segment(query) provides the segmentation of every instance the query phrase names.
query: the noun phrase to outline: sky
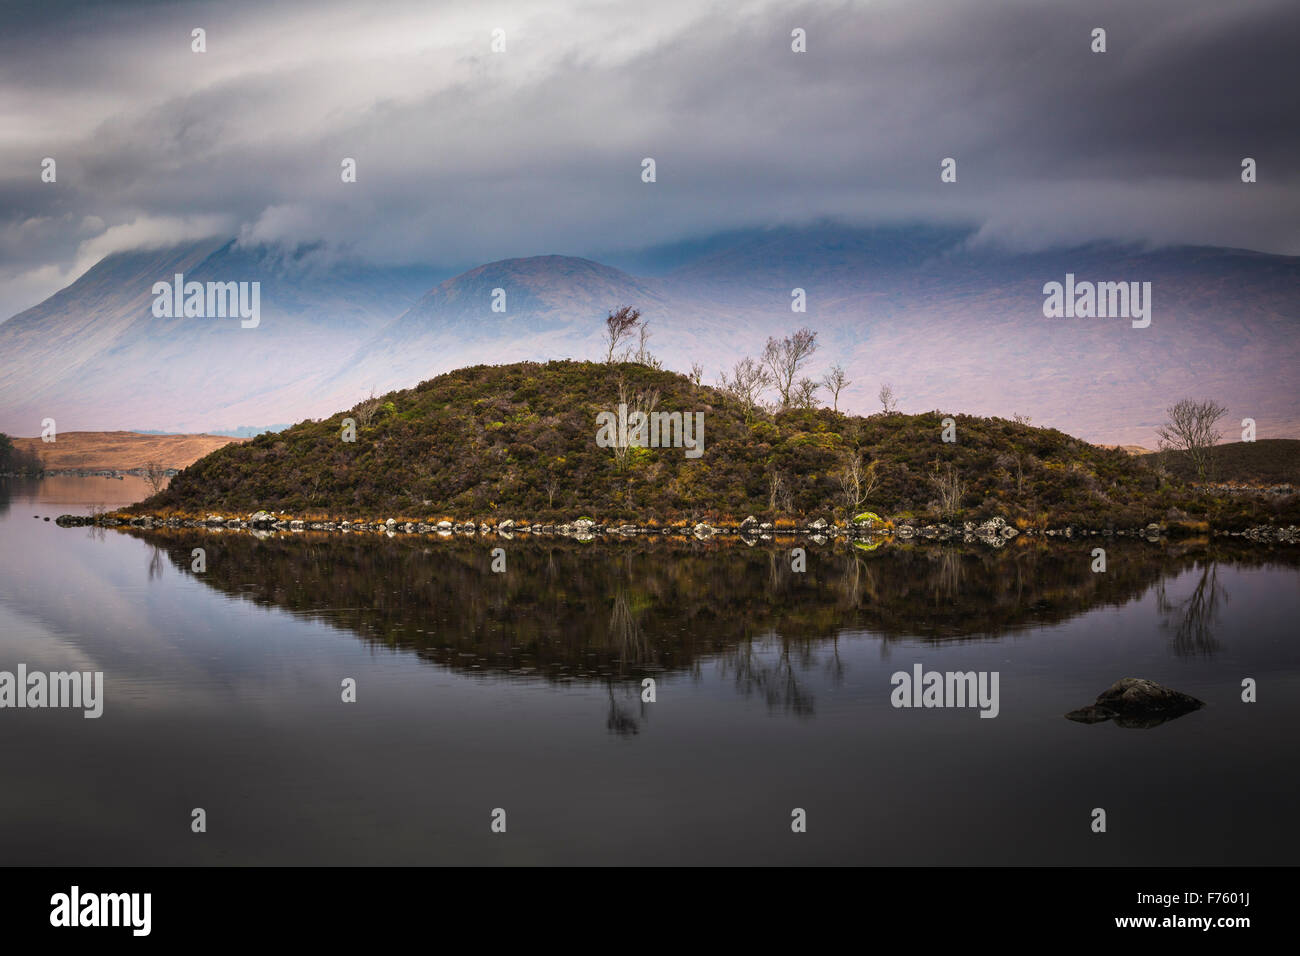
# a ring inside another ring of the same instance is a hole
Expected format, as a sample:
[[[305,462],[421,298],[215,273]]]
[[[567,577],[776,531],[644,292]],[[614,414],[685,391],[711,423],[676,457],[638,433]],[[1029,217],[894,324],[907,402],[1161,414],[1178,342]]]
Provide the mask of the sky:
[[[465,268],[501,258],[555,253],[593,256],[697,238],[730,229],[836,218],[858,225],[906,221],[973,225],[980,241],[1033,249],[1104,239],[1221,245],[1300,256],[1300,5],[1289,0],[1168,0],[1064,3],[1054,0],[878,0],[837,3],[553,0],[461,3],[267,0],[197,3],[0,0],[0,319],[45,299],[111,252],[215,235],[238,236],[244,243],[321,244],[325,254],[385,264]],[[1258,182],[1240,182],[1244,157],[1256,159]],[[940,163],[956,158],[957,182],[940,182]],[[343,158],[356,159],[356,183],[342,182]],[[656,182],[642,182],[642,160],[655,159]],[[1106,53],[1091,52],[1097,27],[1106,29]],[[205,30],[206,53],[192,51],[194,28]],[[46,157],[55,159],[56,182],[41,181]],[[806,31],[806,53],[791,50],[795,29]]]

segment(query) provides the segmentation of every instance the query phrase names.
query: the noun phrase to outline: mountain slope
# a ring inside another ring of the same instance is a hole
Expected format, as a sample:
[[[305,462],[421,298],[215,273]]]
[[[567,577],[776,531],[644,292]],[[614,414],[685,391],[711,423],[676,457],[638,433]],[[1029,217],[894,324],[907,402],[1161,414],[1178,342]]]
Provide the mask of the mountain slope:
[[[21,434],[38,434],[42,419],[53,416],[60,430],[109,430],[127,421],[182,431],[221,426],[234,420],[268,421],[300,416],[312,408],[315,377],[333,367],[359,336],[400,312],[431,281],[429,270],[375,269],[320,263],[308,254],[290,258],[264,249],[244,250],[230,240],[208,240],[152,251],[120,253],[105,258],[69,287],[0,325],[0,427]],[[257,328],[241,328],[239,319],[159,318],[152,314],[154,282],[171,282],[178,272],[189,282],[260,282],[261,318]],[[272,356],[292,356],[292,362],[267,363]]]
[[[684,370],[699,362],[708,382],[743,356],[760,354],[766,339],[805,324],[817,330],[822,347],[808,369],[813,378],[838,361],[851,379],[839,406],[871,412],[881,382],[892,382],[904,410],[952,408],[1005,417],[1018,413],[1096,442],[1151,446],[1168,405],[1186,396],[1213,398],[1229,407],[1228,421],[1255,418],[1261,438],[1300,437],[1300,259],[1233,250],[1181,248],[1151,250],[1103,243],[1026,255],[980,244],[970,230],[913,226],[866,229],[824,223],[813,227],[742,231],[674,252],[674,269],[645,278],[586,259],[549,255],[489,263],[430,287],[407,272],[306,270],[225,244],[110,257],[65,291],[0,327],[0,429],[32,435],[48,414],[66,428],[138,426],[191,431],[223,427],[234,421],[282,421],[326,414],[375,390],[385,391],[467,364],[602,356],[601,325],[607,311],[625,303],[641,309],[651,329],[650,347],[667,367]],[[200,279],[267,277],[262,328],[204,326],[197,320],[154,320],[148,312],[150,283],[181,268]],[[1151,282],[1153,311],[1149,328],[1133,328],[1129,319],[1046,318],[1042,286],[1069,273],[1081,280]],[[792,312],[791,290],[804,289],[807,312]],[[495,289],[505,293],[505,312],[492,311]]]

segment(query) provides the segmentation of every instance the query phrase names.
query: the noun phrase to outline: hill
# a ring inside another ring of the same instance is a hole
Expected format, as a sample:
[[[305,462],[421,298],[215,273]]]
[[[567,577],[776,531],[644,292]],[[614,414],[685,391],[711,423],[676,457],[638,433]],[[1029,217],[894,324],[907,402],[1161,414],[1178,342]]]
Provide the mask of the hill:
[[[1213,472],[1209,477],[1213,481],[1254,486],[1273,486],[1287,484],[1300,488],[1300,439],[1263,439],[1252,442],[1225,443],[1215,447],[1213,455]],[[1185,455],[1175,451],[1159,451],[1144,456],[1151,464],[1163,466],[1180,479],[1191,482],[1195,476],[1194,469]]]
[[[149,462],[158,462],[164,469],[182,469],[215,450],[242,439],[207,434],[187,435],[158,435],[129,432],[60,432],[55,442],[45,443],[39,438],[12,438],[14,446],[41,459],[46,470],[109,470],[124,471],[144,468]]]
[[[1294,501],[1269,507],[1244,497],[1208,498],[1120,450],[1103,449],[1063,433],[997,418],[953,414],[956,442],[943,441],[943,413],[848,416],[825,409],[747,414],[735,397],[677,374],[640,365],[561,361],[460,369],[331,416],[215,451],[181,472],[162,493],[134,507],[135,512],[187,514],[265,509],[307,516],[558,519],[588,515],[603,521],[737,520],[751,514],[769,520],[846,516],[868,509],[894,519],[940,518],[962,520],[999,515],[1028,526],[1131,527],[1154,520],[1208,520],[1226,528],[1296,516]],[[623,461],[597,442],[597,414],[653,392],[658,412],[701,413],[704,424],[702,455],[688,458],[684,448],[630,448]],[[848,499],[849,467],[861,455],[858,493]],[[355,442],[342,440],[346,417],[356,421]]]

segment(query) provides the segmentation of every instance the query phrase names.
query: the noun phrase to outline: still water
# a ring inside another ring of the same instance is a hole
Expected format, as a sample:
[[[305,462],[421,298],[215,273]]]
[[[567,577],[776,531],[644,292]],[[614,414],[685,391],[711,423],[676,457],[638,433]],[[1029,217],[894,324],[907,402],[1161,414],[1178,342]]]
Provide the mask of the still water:
[[[59,528],[41,519],[144,497],[140,479],[57,478],[0,482],[0,671],[103,671],[104,715],[86,720],[78,710],[0,708],[0,864],[142,864],[1294,864],[1300,855],[1300,810],[1296,810],[1300,719],[1300,553],[1197,541],[1161,545],[1107,540],[1107,572],[1091,572],[1093,541],[1047,545],[1019,539],[1005,549],[808,546],[807,573],[792,573],[788,546],[634,540],[607,544],[299,534],[260,539],[245,532],[128,532]],[[1063,719],[1122,676],[1147,677],[1204,700],[1206,708],[1146,730]],[[971,708],[894,709],[890,676],[920,663],[926,670],[998,672],[999,716],[987,720]],[[506,573],[492,573],[490,548],[506,549]],[[1241,702],[1243,678],[1258,682],[1258,703]],[[1107,833],[1092,833],[1093,808],[1106,809]],[[191,832],[193,809],[206,811],[207,833]],[[807,832],[791,832],[793,809],[806,811]],[[193,548],[206,549],[206,571],[192,571]],[[356,680],[356,703],[341,700],[344,679]],[[490,829],[496,808],[505,809],[506,833]],[[655,702],[641,700],[644,679],[655,680]]]

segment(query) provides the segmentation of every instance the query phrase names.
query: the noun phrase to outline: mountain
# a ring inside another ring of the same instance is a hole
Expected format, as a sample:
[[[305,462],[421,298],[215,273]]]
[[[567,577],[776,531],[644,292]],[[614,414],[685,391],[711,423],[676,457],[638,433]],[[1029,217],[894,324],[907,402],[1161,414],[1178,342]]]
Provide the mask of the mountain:
[[[820,516],[843,521],[867,509],[895,521],[1012,519],[1023,529],[1052,527],[1131,528],[1155,520],[1230,527],[1300,518],[1295,498],[1276,508],[1242,497],[1207,498],[1120,450],[1105,450],[1052,429],[1036,428],[1001,419],[954,415],[958,442],[943,442],[935,414],[848,416],[825,409],[751,414],[733,397],[681,375],[631,363],[562,362],[479,366],[457,370],[331,416],[216,450],[177,475],[167,489],[132,510],[203,518],[208,514],[268,510],[303,517],[412,521],[522,519],[556,521],[588,515],[604,523],[734,521],[753,515],[775,523]],[[629,398],[654,393],[658,413],[678,413],[692,423],[689,440],[670,447],[630,447],[622,457],[598,439],[602,413],[617,409],[622,385]],[[855,459],[862,467],[852,501],[845,496],[846,470]],[[348,418],[356,429],[346,440]]]
[[[20,434],[39,434],[44,417],[54,418],[59,431],[115,430],[130,422],[182,433],[240,422],[304,417],[315,407],[314,382],[323,371],[333,369],[359,338],[393,318],[421,294],[436,275],[429,269],[376,269],[322,260],[308,248],[291,257],[268,249],[243,249],[233,240],[213,239],[156,250],[118,253],[105,258],[67,288],[0,325],[0,429]],[[260,317],[257,328],[242,328],[238,318],[158,318],[153,314],[154,282],[170,282],[178,272],[189,282],[260,282]]]
[[[760,354],[766,339],[806,324],[818,331],[821,347],[807,371],[815,378],[839,361],[852,381],[839,400],[842,408],[871,412],[880,383],[891,382],[904,410],[959,409],[983,415],[1023,415],[1095,442],[1151,446],[1167,407],[1185,396],[1213,398],[1229,408],[1228,425],[1252,417],[1262,438],[1300,437],[1300,259],[1238,250],[1190,247],[1152,249],[1104,243],[1024,254],[984,243],[971,229],[918,226],[859,228],[823,222],[814,226],[741,231],[619,259],[641,275],[588,259],[551,255],[491,262],[444,281],[421,284],[411,270],[306,268],[230,244],[110,257],[68,289],[0,326],[0,429],[35,435],[41,418],[63,408],[77,428],[119,423],[188,431],[223,427],[231,421],[278,421],[323,415],[375,391],[391,390],[451,369],[472,364],[603,356],[602,327],[606,311],[627,303],[642,310],[651,331],[650,348],[668,367],[685,371],[698,361],[710,382],[742,356]],[[197,278],[242,279],[265,274],[263,327],[202,326],[199,320],[154,320],[148,309],[150,283],[183,266]],[[1118,318],[1049,318],[1044,315],[1044,283],[1065,281],[1069,273],[1080,282],[1150,282],[1152,313],[1148,328]],[[793,289],[804,289],[806,313],[791,311]],[[496,289],[503,290],[505,311],[493,311]]]

